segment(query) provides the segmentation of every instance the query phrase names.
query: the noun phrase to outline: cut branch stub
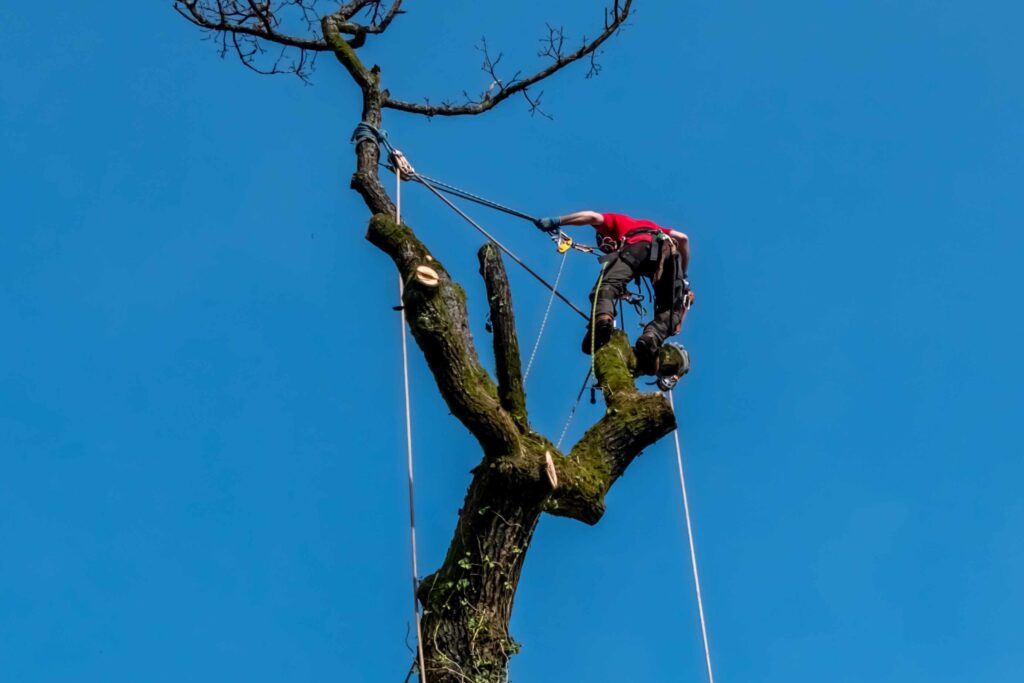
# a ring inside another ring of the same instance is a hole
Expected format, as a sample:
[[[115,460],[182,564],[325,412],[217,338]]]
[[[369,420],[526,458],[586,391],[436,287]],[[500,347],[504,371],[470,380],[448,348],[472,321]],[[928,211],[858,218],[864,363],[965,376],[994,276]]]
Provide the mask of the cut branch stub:
[[[439,275],[436,270],[426,265],[418,265],[415,269],[415,277],[417,282],[426,287],[431,288],[435,288],[439,286],[440,282]]]

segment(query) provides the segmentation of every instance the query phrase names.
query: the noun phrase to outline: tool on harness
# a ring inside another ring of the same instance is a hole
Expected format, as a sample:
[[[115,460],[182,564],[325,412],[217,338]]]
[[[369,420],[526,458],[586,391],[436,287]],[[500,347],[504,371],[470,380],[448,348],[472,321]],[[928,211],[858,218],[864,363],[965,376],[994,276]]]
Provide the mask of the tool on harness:
[[[606,254],[610,254],[619,250],[622,246],[619,240],[617,240],[610,236],[598,234],[598,249]]]
[[[668,235],[662,231],[649,228],[636,228],[628,232],[620,239],[616,239],[609,235],[598,234],[598,248],[605,253],[612,253],[621,250],[630,244],[629,240],[634,237],[642,235],[648,235],[652,237],[652,254],[651,260],[657,260],[659,252],[653,249],[654,242],[661,242],[670,239]]]
[[[660,349],[658,359],[658,368],[655,382],[660,390],[665,392],[672,391],[680,379],[690,371],[690,356],[687,350],[679,343],[666,343]]]
[[[644,305],[645,299],[639,288],[638,282],[638,292],[631,292],[626,289],[620,297],[620,309],[621,303],[625,303],[631,305],[638,318],[642,319],[647,317],[647,310]]]
[[[684,310],[688,310],[694,305],[695,301],[695,295],[690,286],[688,279],[684,278],[685,287],[684,304]]]

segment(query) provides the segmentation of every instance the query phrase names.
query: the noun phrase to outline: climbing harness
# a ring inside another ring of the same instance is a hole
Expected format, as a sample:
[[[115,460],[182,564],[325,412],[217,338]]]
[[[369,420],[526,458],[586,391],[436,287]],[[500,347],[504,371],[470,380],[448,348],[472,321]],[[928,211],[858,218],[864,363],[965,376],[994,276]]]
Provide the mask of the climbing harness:
[[[714,683],[707,630],[702,599],[694,539],[682,460],[682,452],[679,435],[678,425],[673,433],[680,487],[682,496],[685,522],[689,546],[690,556],[701,630],[707,672],[709,683]],[[674,400],[672,392],[666,392],[670,406],[675,414]]]
[[[417,653],[421,683],[426,683],[426,674],[420,610],[417,594],[419,580],[415,523],[414,478],[409,379],[406,322],[404,306],[404,282],[399,274],[399,304],[398,308],[400,315],[403,370],[405,421],[407,453],[408,498],[410,525],[411,558],[414,617],[417,639]],[[396,223],[401,223],[401,180],[399,174],[396,186]]]

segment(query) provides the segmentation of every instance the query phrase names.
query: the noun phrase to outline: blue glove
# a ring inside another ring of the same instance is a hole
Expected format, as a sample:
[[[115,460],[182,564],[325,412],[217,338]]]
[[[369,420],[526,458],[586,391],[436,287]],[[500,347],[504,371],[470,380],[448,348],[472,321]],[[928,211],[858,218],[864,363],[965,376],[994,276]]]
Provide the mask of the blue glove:
[[[559,217],[546,217],[537,219],[534,222],[537,228],[547,233],[552,233],[557,232],[560,225],[560,221]]]

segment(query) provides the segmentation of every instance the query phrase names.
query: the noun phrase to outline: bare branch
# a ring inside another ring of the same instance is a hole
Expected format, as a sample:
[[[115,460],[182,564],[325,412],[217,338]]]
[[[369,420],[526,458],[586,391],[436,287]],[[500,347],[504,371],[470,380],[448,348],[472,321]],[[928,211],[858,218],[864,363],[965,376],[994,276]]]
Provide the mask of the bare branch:
[[[483,69],[491,78],[490,86],[477,98],[460,105],[447,102],[437,105],[413,103],[386,97],[381,106],[401,111],[429,116],[445,116],[474,115],[486,112],[513,95],[526,92],[532,86],[549,77],[578,60],[589,57],[591,66],[587,74],[588,78],[597,74],[600,69],[595,60],[598,48],[622,28],[629,16],[633,0],[614,0],[613,6],[605,10],[605,28],[593,41],[584,40],[580,48],[568,54],[564,53],[564,29],[548,26],[549,33],[539,54],[552,59],[551,64],[526,78],[519,78],[518,73],[510,79],[501,79],[497,73],[497,65],[501,57],[492,61],[486,50],[486,41],[482,42],[484,57]],[[539,107],[540,97],[526,96],[532,112],[547,116]]]
[[[556,28],[549,24],[547,27],[549,34],[546,38],[541,40],[543,47],[538,52],[538,56],[548,57],[557,62],[565,56],[563,51],[565,40],[564,28],[560,27]]]
[[[381,12],[380,8],[382,3],[378,1],[375,3],[374,14],[371,20],[371,24],[366,27],[366,32],[372,34],[380,34],[387,30],[387,29],[398,14],[403,14],[401,7],[403,0],[394,0],[389,9],[385,12]]]
[[[188,21],[206,31],[219,43],[222,57],[233,51],[244,66],[260,74],[293,74],[306,81],[312,72],[316,53],[332,50],[325,40],[316,36],[318,16],[317,7],[319,0],[173,0],[173,8]],[[282,48],[272,52],[266,48],[269,43]]]
[[[553,120],[553,116],[541,109],[541,99],[543,96],[543,91],[535,97],[531,96],[528,90],[523,90],[522,93],[528,104],[530,115],[538,114],[550,120]]]
[[[385,11],[383,0],[353,0],[330,15],[335,21],[341,33],[346,33],[354,36],[353,40],[348,42],[352,48],[359,48],[364,44],[367,35],[374,35],[384,33],[397,15],[405,13],[401,10],[402,0],[394,0]],[[367,16],[369,23],[359,23],[352,19],[361,14]]]
[[[310,36],[304,37],[285,34],[278,31],[281,23],[270,2],[258,3],[248,0],[243,3],[239,0],[174,0],[174,9],[196,26],[211,31],[226,32],[259,39],[289,47],[312,51],[330,51],[326,41]],[[281,8],[293,7],[299,10],[304,22],[313,21],[312,9],[317,0],[277,0]]]

